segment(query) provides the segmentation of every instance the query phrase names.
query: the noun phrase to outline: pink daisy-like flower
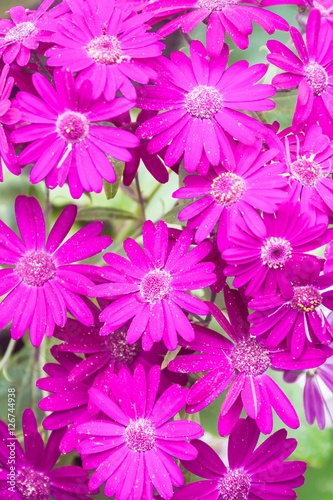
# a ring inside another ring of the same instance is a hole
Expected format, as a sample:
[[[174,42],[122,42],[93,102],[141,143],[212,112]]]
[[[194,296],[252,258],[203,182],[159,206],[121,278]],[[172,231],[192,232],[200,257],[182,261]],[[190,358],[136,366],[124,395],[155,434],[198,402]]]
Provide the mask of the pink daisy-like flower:
[[[116,494],[117,498],[137,500],[145,499],[153,500],[153,485],[163,499],[170,499],[173,494],[173,485],[181,486],[184,481],[182,472],[171,456],[185,460],[193,460],[197,455],[197,450],[187,441],[202,436],[204,432],[199,424],[186,420],[168,421],[181,410],[184,405],[188,389],[181,389],[179,385],[174,385],[168,389],[156,400],[160,376],[160,367],[154,366],[146,376],[143,367],[139,365],[132,376],[129,370],[122,369],[117,376],[111,375],[113,393],[115,400],[109,398],[96,389],[91,389],[89,393],[92,400],[111,420],[98,420],[79,426],[78,431],[88,435],[77,448],[78,452],[83,454],[83,464],[86,469],[97,468],[88,484],[93,489],[106,482],[104,493],[109,497]]]
[[[48,42],[53,31],[56,31],[57,19],[62,15],[68,11],[68,7],[67,2],[61,2],[59,5],[47,12],[47,10],[56,0],[44,0],[36,10],[27,10],[22,6],[12,7],[9,11],[11,19],[4,19],[0,20],[0,55],[6,64],[10,64],[16,61],[19,66],[26,66],[30,60],[31,50],[36,50],[39,46],[39,42]]]
[[[300,211],[300,203],[293,203],[289,202],[281,205],[275,214],[264,213],[262,218],[258,217],[255,224],[249,223],[245,218],[238,223],[238,229],[234,228],[230,232],[231,247],[223,252],[223,257],[227,262],[228,266],[224,271],[226,276],[235,276],[233,284],[236,288],[247,285],[245,294],[251,296],[276,294],[279,290],[286,296],[292,290],[292,286],[285,271],[285,265],[289,259],[297,259],[305,252],[313,250],[325,243],[327,224],[320,221],[312,224],[309,215]]]
[[[307,47],[300,32],[294,27],[290,27],[290,34],[299,55],[299,58],[287,47],[278,41],[273,40],[267,41],[267,47],[272,53],[267,56],[267,61],[288,72],[277,75],[273,78],[272,83],[277,88],[287,89],[298,86],[298,96],[296,108],[293,118],[292,126],[294,131],[302,130],[305,123],[311,125],[319,123],[325,133],[332,139],[333,109],[332,103],[333,89],[332,79],[333,71],[333,54],[332,39],[333,31],[331,26],[327,23],[321,24],[321,13],[316,9],[311,9],[309,16],[306,31]]]
[[[196,481],[181,488],[175,492],[173,500],[269,500],[278,499],[292,500],[296,498],[295,488],[301,487],[304,482],[303,474],[306,469],[306,463],[302,461],[284,461],[296,449],[297,441],[293,438],[287,438],[287,432],[284,428],[276,432],[255,449],[260,435],[258,428],[252,419],[247,418],[238,421],[230,436],[228,446],[228,467],[226,467],[215,451],[204,442],[197,440],[190,442],[198,451],[198,457],[193,461],[181,461],[182,465],[194,475],[205,478],[207,481]]]
[[[333,214],[333,203],[332,199],[333,187],[333,181],[330,176],[333,166],[333,143],[327,136],[322,134],[322,129],[317,125],[313,125],[305,130],[305,134],[294,135],[285,137],[285,160],[290,176],[288,180],[292,200],[296,201],[300,198],[301,206],[301,212],[305,212],[309,214],[314,224],[318,216],[316,208],[324,212]]]
[[[319,276],[320,267],[311,279],[304,279],[293,285],[292,290],[287,294],[259,295],[249,302],[249,307],[255,311],[249,317],[249,321],[253,323],[251,333],[256,336],[262,336],[266,339],[266,343],[271,349],[286,342],[292,356],[298,359],[306,346],[330,345],[333,335],[333,330],[327,318],[333,308],[333,274]]]
[[[151,221],[146,221],[143,226],[143,239],[144,251],[134,239],[128,238],[124,241],[124,249],[130,260],[110,252],[103,257],[110,267],[100,268],[99,275],[111,282],[95,286],[94,296],[114,299],[112,303],[104,309],[100,316],[100,321],[106,321],[100,332],[104,335],[109,334],[133,318],[127,333],[126,341],[132,345],[142,336],[143,350],[149,350],[153,343],[162,339],[169,350],[174,350],[177,346],[177,333],[188,341],[195,340],[193,327],[183,310],[202,315],[208,314],[209,310],[206,304],[196,297],[187,293],[188,290],[200,289],[210,285],[216,281],[216,276],[213,271],[216,266],[210,262],[199,262],[211,251],[212,243],[205,241],[187,253],[193,239],[193,232],[186,228],[175,242],[169,237],[167,225],[163,221],[157,222],[156,229]]]
[[[169,173],[161,158],[156,154],[149,154],[147,150],[148,139],[140,140],[140,144],[135,148],[131,149],[132,159],[125,162],[123,177],[123,182],[125,186],[129,186],[133,181],[137,172],[139,171],[140,164],[144,166],[154,178],[160,183],[165,184],[169,179]],[[140,125],[148,119],[157,114],[157,111],[150,111],[142,110],[133,123],[129,113],[122,115],[117,119],[113,119],[112,122],[118,127],[131,132],[134,133]],[[173,168],[174,171],[178,172],[179,165],[175,165]]]
[[[103,228],[102,222],[94,222],[83,228],[61,245],[63,240],[70,230],[75,220],[77,209],[74,205],[67,206],[56,221],[45,243],[45,225],[42,211],[37,199],[19,195],[15,202],[16,219],[22,240],[5,224],[0,220],[0,263],[9,267],[0,270],[1,283],[0,288],[0,295],[8,294],[0,303],[0,329],[12,320],[11,333],[14,339],[21,338],[29,326],[31,342],[35,347],[40,344],[44,335],[52,336],[55,325],[64,326],[67,319],[67,309],[85,325],[93,325],[92,313],[79,295],[89,295],[95,284],[84,275],[94,266],[82,265],[72,265],[72,263],[95,255],[111,244],[112,240],[107,236],[99,236]]]
[[[150,14],[135,14],[129,6],[115,6],[114,1],[102,2],[98,0],[91,0],[84,2],[68,1],[72,11],[73,15],[65,19],[59,24],[57,33],[52,38],[56,46],[47,50],[45,54],[49,58],[47,62],[49,66],[62,67],[78,74],[77,80],[80,85],[87,79],[93,83],[93,98],[97,99],[103,94],[107,101],[111,101],[115,98],[117,90],[121,91],[123,95],[129,99],[136,99],[136,92],[131,80],[140,83],[146,83],[157,74],[143,61],[147,59],[161,55],[164,44],[158,41],[159,37],[154,33],[146,32],[150,27],[145,22],[151,18]]]
[[[47,187],[63,186],[67,179],[72,198],[79,198],[85,190],[89,192],[101,192],[103,188],[103,178],[112,183],[116,181],[116,174],[106,154],[122,161],[131,160],[131,155],[125,148],[137,147],[139,141],[134,135],[127,131],[100,125],[95,122],[108,120],[132,108],[135,103],[124,98],[118,98],[108,104],[103,98],[92,100],[91,86],[88,82],[79,89],[70,72],[57,70],[54,74],[56,90],[42,75],[35,73],[32,78],[34,85],[41,98],[25,92],[19,92],[16,97],[23,120],[31,124],[16,129],[11,135],[11,140],[16,143],[31,142],[18,156],[18,164],[23,165],[35,162],[30,174],[31,183],[37,183],[45,178]]]
[[[92,493],[96,493],[89,490],[88,485],[88,473],[80,467],[68,465],[54,468],[60,456],[59,443],[66,429],[52,432],[45,447],[41,435],[38,431],[37,422],[32,410],[26,408],[22,417],[22,423],[25,453],[13,431],[8,429],[8,425],[0,421],[0,493],[3,500],[46,500],[50,499],[63,500],[89,500]],[[10,429],[14,428],[16,424],[11,424]],[[12,394],[8,392],[8,401]]]
[[[21,120],[21,112],[11,105],[12,103],[9,98],[11,94],[14,84],[14,79],[12,76],[8,77],[9,70],[9,66],[5,65],[1,70],[0,79],[0,155],[8,169],[15,175],[19,175],[21,172],[21,168],[16,163],[16,157],[14,149],[9,137],[9,133],[6,127],[15,125]],[[2,168],[0,163],[0,182],[4,181],[3,180]]]
[[[180,28],[185,33],[189,33],[201,22],[208,19],[207,28],[207,49],[210,56],[218,56],[222,48],[225,38],[225,34],[228,33],[236,45],[241,49],[247,49],[249,42],[248,37],[252,32],[252,22],[259,24],[267,33],[272,34],[276,29],[288,31],[289,27],[288,23],[278,15],[263,9],[257,0],[172,0],[161,0],[156,2],[146,10],[153,11],[158,18],[187,11],[158,30],[158,34],[162,37],[166,36]]]
[[[232,341],[216,332],[196,325],[196,334],[194,342],[185,343],[181,340],[181,345],[185,346],[199,354],[190,354],[177,358],[169,363],[168,368],[179,373],[188,373],[207,372],[193,384],[187,396],[187,412],[192,413],[199,411],[204,408],[219,396],[231,383],[221,408],[218,426],[219,433],[223,436],[228,435],[238,419],[243,407],[248,415],[255,420],[260,430],[266,434],[271,433],[273,424],[272,407],[284,423],[294,429],[300,425],[295,409],[283,392],[267,373],[268,367],[291,369],[301,369],[306,366],[310,368],[316,367],[324,362],[327,356],[322,352],[315,349],[307,349],[297,361],[285,350],[279,350],[270,348],[249,334],[250,326],[246,319],[248,313],[237,292],[226,287],[224,291],[226,305],[231,324],[214,304],[209,305],[211,313]]]
[[[216,166],[225,159],[225,155],[231,150],[225,131],[243,143],[253,145],[259,137],[269,137],[270,130],[253,118],[241,113],[237,110],[257,111],[274,109],[274,102],[267,99],[276,93],[272,86],[264,84],[252,85],[264,76],[267,70],[266,65],[258,64],[249,68],[247,61],[239,61],[225,71],[228,58],[228,49],[225,44],[220,56],[208,59],[206,50],[200,41],[193,41],[190,47],[191,61],[181,52],[174,52],[170,55],[171,61],[161,56],[155,63],[159,76],[155,86],[145,85],[138,88],[138,106],[143,109],[158,110],[168,110],[144,122],[137,130],[137,135],[141,138],[155,137],[148,143],[148,153],[156,153],[169,144],[165,157],[166,166],[173,166],[184,153],[184,163],[186,171],[194,173],[200,162],[205,162],[204,173],[207,173],[209,164]]]
[[[217,241],[218,247],[221,252],[230,245],[230,231],[244,216],[250,226],[258,217],[256,209],[272,213],[276,211],[278,204],[287,199],[287,193],[283,189],[287,187],[286,179],[281,174],[285,174],[285,167],[276,163],[268,164],[276,156],[277,150],[272,148],[261,154],[262,142],[258,141],[256,145],[251,147],[239,143],[230,150],[227,160],[221,164],[211,168],[206,176],[192,175],[185,177],[184,181],[185,187],[182,187],[173,193],[173,198],[186,199],[201,197],[181,210],[178,217],[180,221],[189,220],[187,227],[192,228],[197,228],[194,240],[198,243],[207,238],[218,222]]]

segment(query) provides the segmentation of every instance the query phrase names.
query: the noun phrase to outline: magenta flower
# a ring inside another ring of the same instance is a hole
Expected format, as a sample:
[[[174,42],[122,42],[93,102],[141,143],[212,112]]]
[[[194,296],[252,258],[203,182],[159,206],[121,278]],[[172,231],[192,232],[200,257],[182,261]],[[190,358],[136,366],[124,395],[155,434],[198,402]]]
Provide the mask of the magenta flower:
[[[193,474],[206,479],[206,481],[193,482],[177,490],[173,496],[173,500],[266,500],[275,498],[292,499],[296,498],[295,488],[301,487],[304,482],[303,474],[306,469],[306,463],[301,461],[284,461],[296,449],[297,441],[293,438],[288,438],[286,429],[281,429],[268,438],[256,449],[260,433],[253,419],[246,418],[238,421],[229,439],[228,454],[229,467],[227,468],[215,451],[204,442],[197,440],[190,442],[198,451],[198,457],[193,461],[181,461],[182,465]]]
[[[287,72],[273,77],[272,84],[278,88],[287,89],[298,86],[298,98],[295,112],[293,118],[292,126],[294,131],[301,130],[305,124],[311,125],[319,123],[325,133],[332,139],[333,109],[332,103],[333,89],[332,79],[333,71],[333,55],[330,43],[326,42],[332,38],[333,31],[328,23],[321,24],[321,15],[317,9],[312,9],[309,15],[306,32],[307,48],[300,32],[294,27],[290,27],[290,33],[298,53],[298,57],[287,47],[280,42],[273,40],[267,41],[267,47],[272,53],[267,56],[268,61]]]
[[[0,20],[0,55],[6,64],[10,64],[16,61],[19,66],[26,66],[30,60],[31,50],[36,50],[39,46],[40,42],[50,42],[52,32],[57,30],[57,18],[68,11],[68,7],[67,2],[61,2],[59,5],[47,12],[46,11],[56,0],[44,0],[36,10],[27,10],[22,6],[12,7],[9,11],[11,19],[4,19]]]
[[[102,268],[99,272],[101,276],[111,282],[105,284],[97,285],[94,292],[95,296],[113,299],[112,303],[104,309],[99,319],[106,322],[100,332],[103,336],[114,331],[133,318],[127,333],[126,341],[132,345],[142,336],[143,350],[149,350],[154,343],[162,339],[169,350],[174,350],[177,346],[177,333],[188,341],[195,340],[193,327],[183,310],[202,315],[208,314],[209,310],[206,304],[196,297],[187,293],[188,290],[200,289],[210,285],[217,280],[213,270],[215,266],[212,262],[199,262],[212,250],[212,243],[205,241],[187,253],[193,239],[193,232],[186,228],[175,242],[169,238],[167,225],[163,221],[157,222],[156,229],[151,221],[146,221],[143,226],[143,240],[144,250],[133,239],[127,238],[124,243],[124,249],[130,260],[109,252],[103,257],[110,266]]]
[[[181,341],[181,345],[199,353],[177,358],[169,363],[168,368],[172,371],[183,373],[207,372],[193,384],[187,396],[187,412],[193,413],[201,410],[214,400],[231,384],[222,405],[218,425],[220,435],[225,436],[229,434],[239,417],[243,407],[248,415],[255,420],[260,430],[266,434],[271,433],[273,424],[272,407],[284,423],[294,429],[300,425],[295,409],[283,392],[267,373],[268,368],[302,369],[304,367],[316,367],[324,362],[327,356],[322,352],[315,349],[307,349],[297,361],[285,350],[269,349],[266,344],[249,335],[250,326],[246,319],[247,309],[242,302],[238,293],[225,287],[224,292],[227,310],[232,324],[230,324],[214,304],[209,305],[211,313],[232,341],[216,332],[199,326],[195,327],[196,336],[194,342],[187,342]]]
[[[184,153],[185,171],[194,172],[201,161],[206,165],[204,174],[208,172],[209,163],[216,166],[223,161],[230,150],[230,146],[225,131],[243,143],[253,145],[259,137],[267,137],[271,131],[256,120],[235,110],[261,111],[274,108],[274,102],[267,99],[276,93],[272,86],[264,84],[252,85],[263,77],[267,70],[266,65],[258,64],[249,69],[247,61],[239,61],[225,71],[228,58],[228,49],[225,44],[220,57],[208,59],[206,50],[200,41],[193,41],[190,46],[191,62],[182,52],[174,52],[170,55],[171,61],[163,57],[155,62],[159,75],[156,86],[144,85],[138,88],[138,106],[143,109],[158,110],[168,110],[144,122],[137,130],[137,135],[141,138],[155,137],[148,143],[148,153],[156,153],[169,144],[165,157],[166,166],[173,166]]]
[[[76,500],[89,500],[92,493],[88,487],[88,472],[77,466],[66,466],[54,468],[60,456],[59,443],[66,429],[52,432],[45,447],[42,437],[38,431],[36,419],[31,409],[25,409],[22,418],[22,422],[25,452],[23,450],[17,438],[4,422],[0,421],[0,444],[1,448],[0,463],[1,478],[0,483],[0,494],[3,499],[24,500],[45,500],[51,498],[58,500],[66,500],[70,498]]]
[[[328,314],[333,310],[333,283],[332,274],[324,275],[318,277],[319,273],[310,280],[294,284],[291,291],[285,296],[280,294],[264,295],[259,295],[249,302],[249,307],[255,311],[249,317],[249,321],[253,322],[251,333],[256,336],[263,336],[266,340],[266,344],[271,348],[286,344],[292,355],[297,359],[307,346],[329,345],[333,337],[333,330],[327,318]]]
[[[0,288],[1,295],[8,294],[0,303],[0,329],[12,320],[11,333],[14,339],[21,338],[29,326],[31,343],[35,346],[40,345],[44,335],[52,336],[55,325],[64,326],[67,319],[67,309],[85,325],[93,324],[93,315],[79,294],[88,295],[95,284],[84,274],[96,268],[86,265],[70,265],[74,262],[91,257],[110,245],[112,240],[107,236],[99,236],[103,228],[102,222],[94,222],[83,228],[61,245],[63,240],[70,230],[74,222],[77,210],[74,205],[67,206],[56,221],[45,243],[45,225],[42,211],[37,199],[19,195],[15,202],[16,219],[22,240],[5,224],[0,220],[0,263],[7,268],[0,270],[1,283]]]
[[[227,276],[235,276],[233,284],[236,288],[247,285],[245,294],[249,296],[264,295],[271,295],[280,291],[285,295],[293,291],[288,276],[285,271],[285,265],[289,259],[296,260],[305,252],[313,250],[325,243],[327,224],[319,220],[312,223],[308,214],[300,211],[300,203],[293,203],[289,202],[281,205],[275,214],[264,213],[262,218],[258,216],[253,225],[245,219],[239,221],[238,229],[232,228],[230,233],[231,247],[223,252],[223,257],[229,265],[224,271]]]
[[[131,160],[131,155],[125,148],[137,147],[139,140],[129,132],[111,127],[103,126],[93,123],[110,119],[132,108],[135,103],[123,98],[119,98],[107,104],[102,98],[92,101],[90,84],[82,85],[79,89],[70,72],[54,71],[56,90],[42,75],[35,73],[32,78],[34,85],[42,99],[22,91],[17,94],[17,101],[22,114],[22,119],[30,124],[15,130],[11,135],[12,141],[16,143],[31,142],[18,156],[18,163],[24,165],[35,162],[30,175],[31,182],[35,184],[45,178],[47,187],[52,189],[58,186],[63,186],[67,179],[72,198],[79,198],[85,190],[89,192],[101,192],[103,188],[103,178],[112,183],[116,181],[116,175],[107,154],[121,161]]]
[[[272,34],[276,29],[288,31],[289,27],[288,23],[278,15],[263,9],[257,0],[224,0],[220,1],[216,0],[172,0],[161,0],[156,2],[149,8],[144,10],[153,11],[159,19],[162,14],[164,17],[181,12],[188,11],[166,24],[157,31],[162,38],[181,28],[184,33],[188,33],[194,29],[198,24],[208,18],[207,29],[207,49],[210,56],[218,56],[223,46],[226,33],[228,33],[236,45],[241,49],[247,49],[249,42],[248,37],[252,32],[252,22],[259,24],[267,33]],[[251,5],[244,5],[246,3]]]
[[[279,203],[287,199],[287,194],[283,189],[287,187],[286,179],[281,174],[285,174],[285,166],[277,164],[268,164],[276,156],[277,150],[272,148],[261,154],[262,142],[258,141],[255,146],[250,147],[240,143],[232,147],[225,162],[215,167],[211,167],[206,176],[192,175],[185,177],[184,181],[185,187],[182,187],[173,193],[173,198],[186,199],[201,197],[181,210],[178,217],[180,221],[189,220],[187,227],[192,228],[198,227],[194,240],[198,243],[207,238],[218,222],[217,241],[218,247],[221,252],[230,246],[230,231],[244,216],[251,228],[254,219],[258,217],[256,209],[271,213],[276,211]]]
[[[322,134],[322,129],[317,125],[312,125],[302,134],[287,136],[284,141],[285,147],[285,160],[290,176],[288,181],[290,186],[291,199],[296,201],[300,198],[301,206],[301,211],[310,214],[313,224],[317,217],[317,207],[323,212],[333,214],[333,203],[332,199],[333,189],[333,181],[330,175],[332,170],[333,154],[333,143],[327,136]]]
[[[1,70],[0,79],[0,155],[8,169],[15,175],[19,175],[21,172],[21,168],[17,165],[15,152],[9,137],[9,131],[7,130],[7,126],[12,126],[19,122],[21,117],[20,111],[13,107],[10,98],[9,100],[14,84],[14,79],[12,76],[8,77],[9,70],[9,66],[5,65]],[[0,182],[4,181],[3,180],[2,168],[0,163]]]
[[[131,100],[136,98],[136,92],[132,80],[139,83],[148,83],[156,74],[144,61],[149,58],[160,56],[165,45],[158,41],[159,37],[154,33],[146,32],[150,27],[145,22],[151,18],[149,14],[136,14],[127,6],[115,6],[114,2],[101,2],[97,0],[91,0],[84,2],[75,2],[69,1],[73,15],[66,18],[59,23],[57,32],[52,38],[53,42],[58,45],[47,50],[45,54],[49,58],[47,62],[48,66],[62,67],[78,74],[77,80],[80,86],[86,79],[93,83],[93,99],[97,99],[103,94],[107,101],[114,100],[117,90],[121,91],[124,96]]]
[[[163,499],[170,499],[173,494],[173,485],[180,486],[185,482],[181,471],[170,455],[183,460],[193,460],[197,455],[197,450],[187,441],[202,436],[204,432],[199,424],[186,420],[168,421],[181,410],[185,403],[187,389],[181,389],[179,385],[174,385],[165,391],[155,402],[160,376],[160,368],[156,366],[152,368],[146,377],[143,367],[138,365],[133,375],[126,369],[119,371],[119,376],[111,375],[112,387],[114,399],[109,398],[101,392],[95,389],[89,391],[90,397],[100,410],[104,412],[111,420],[98,420],[78,426],[79,432],[89,435],[77,447],[78,452],[83,454],[83,464],[86,469],[97,468],[88,484],[93,489],[106,482],[104,493],[109,497],[115,496],[125,499],[131,498],[138,500],[142,498],[153,500],[153,485]]]

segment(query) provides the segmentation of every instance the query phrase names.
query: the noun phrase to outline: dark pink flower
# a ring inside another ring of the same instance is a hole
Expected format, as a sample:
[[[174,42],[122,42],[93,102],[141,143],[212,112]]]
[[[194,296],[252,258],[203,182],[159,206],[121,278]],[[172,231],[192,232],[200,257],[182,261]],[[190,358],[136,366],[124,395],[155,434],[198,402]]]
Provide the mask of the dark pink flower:
[[[169,16],[173,14],[183,13],[158,30],[158,34],[162,37],[166,36],[180,28],[185,33],[189,33],[201,22],[208,19],[207,28],[207,49],[210,56],[218,56],[223,46],[226,33],[228,33],[236,45],[242,49],[247,49],[249,42],[248,37],[252,32],[252,22],[259,24],[264,30],[270,34],[274,33],[275,29],[286,31],[289,29],[288,23],[278,15],[263,9],[257,0],[171,0],[159,0],[144,10],[149,11],[153,11],[157,18]]]
[[[193,232],[186,228],[175,242],[170,239],[166,223],[159,221],[155,227],[152,221],[146,221],[143,226],[143,250],[135,240],[128,238],[124,241],[124,249],[130,260],[113,253],[108,253],[103,257],[110,266],[102,268],[99,272],[102,277],[110,282],[96,286],[94,295],[112,300],[111,304],[105,308],[100,316],[100,320],[105,322],[100,334],[105,335],[116,330],[132,318],[126,339],[131,345],[142,336],[143,350],[149,350],[154,343],[162,339],[169,350],[174,350],[177,346],[177,334],[189,341],[194,340],[194,331],[192,325],[183,310],[202,315],[208,314],[209,310],[206,304],[186,291],[200,289],[212,284],[217,280],[214,271],[215,265],[210,262],[200,262],[212,250],[212,243],[205,241],[188,252],[193,240]]]
[[[0,220],[0,262],[7,267],[0,270],[0,295],[8,294],[0,303],[0,329],[12,320],[11,334],[14,339],[21,338],[29,326],[31,343],[37,347],[45,336],[52,336],[55,325],[64,326],[67,319],[67,309],[85,325],[93,325],[93,314],[79,295],[89,295],[95,284],[84,274],[96,268],[88,265],[72,265],[72,263],[95,255],[110,245],[112,240],[107,236],[99,236],[103,228],[102,222],[94,222],[83,228],[61,245],[74,223],[77,210],[76,206],[70,205],[65,208],[55,223],[46,241],[45,219],[37,199],[24,196],[17,196],[15,204],[16,219],[22,240],[6,225]]]
[[[109,497],[115,495],[120,498],[128,498],[153,500],[153,485],[164,500],[173,496],[173,485],[181,486],[184,481],[182,472],[171,456],[185,460],[195,459],[198,451],[188,441],[203,435],[203,430],[199,424],[186,420],[168,421],[181,410],[185,403],[187,389],[181,389],[179,385],[174,385],[168,389],[156,400],[160,376],[160,367],[154,366],[146,376],[142,366],[138,365],[133,375],[128,370],[122,369],[118,376],[111,375],[112,388],[114,399],[109,398],[96,389],[91,389],[89,393],[92,400],[111,420],[96,420],[78,427],[79,432],[89,435],[77,446],[77,451],[83,454],[83,468],[95,469],[89,483],[90,488],[95,488],[106,482],[104,493]]]
[[[266,339],[266,343],[271,349],[286,342],[293,357],[298,358],[307,346],[319,347],[323,345],[329,345],[333,336],[333,330],[327,318],[329,314],[333,309],[333,274],[318,276],[319,272],[312,279],[304,280],[294,285],[288,294],[284,295],[279,294],[259,295],[249,302],[249,307],[255,311],[249,317],[249,321],[253,323],[251,330],[252,334]]]
[[[271,40],[267,42],[267,46],[271,53],[267,57],[269,62],[287,72],[278,75],[273,78],[272,83],[276,88],[287,89],[298,86],[298,97],[292,125],[294,131],[301,130],[305,124],[311,125],[319,123],[324,133],[333,138],[332,128],[333,120],[333,107],[332,103],[333,91],[332,77],[333,73],[333,44],[332,40],[333,30],[329,23],[321,24],[321,13],[316,9],[311,9],[309,16],[306,31],[306,46],[300,32],[294,27],[290,27],[290,33],[298,53],[298,57],[287,47],[279,41]]]
[[[0,469],[1,473],[0,488],[0,494],[3,499],[24,500],[44,500],[52,498],[59,500],[89,500],[92,493],[97,493],[89,490],[88,485],[88,473],[80,467],[71,465],[53,468],[60,457],[59,444],[65,432],[65,429],[52,431],[45,447],[41,434],[38,431],[37,422],[32,410],[26,408],[22,417],[22,423],[25,452],[22,448],[13,431],[9,431],[7,425],[0,420]],[[14,467],[14,478],[12,473]]]
[[[26,66],[30,60],[31,50],[36,50],[39,46],[40,42],[46,42],[50,41],[52,32],[56,31],[58,18],[68,11],[68,3],[64,1],[52,9],[47,11],[56,0],[44,0],[36,10],[27,10],[22,6],[12,7],[9,11],[11,19],[4,19],[0,20],[0,55],[6,64],[12,64],[15,59],[19,66]]]
[[[57,33],[52,38],[56,45],[46,51],[45,55],[49,57],[47,65],[68,69],[73,73],[78,73],[77,80],[80,86],[84,81],[89,80],[93,85],[93,98],[97,99],[103,94],[107,101],[111,101],[115,98],[117,90],[121,91],[124,96],[131,100],[136,98],[136,92],[132,81],[140,83],[148,83],[156,74],[144,61],[149,58],[161,55],[164,44],[158,41],[159,37],[154,33],[146,32],[150,27],[145,22],[151,18],[150,14],[135,14],[129,6],[118,6],[112,1],[102,3],[98,0],[91,0],[84,2],[68,1],[73,14],[62,20],[58,27]]]
[[[41,98],[25,92],[19,92],[16,98],[24,121],[31,123],[15,130],[11,135],[11,140],[17,144],[31,142],[18,156],[18,164],[23,165],[35,163],[30,174],[30,181],[35,184],[46,178],[46,184],[50,189],[64,185],[67,179],[72,198],[79,198],[85,189],[88,192],[102,192],[104,179],[111,183],[116,181],[116,174],[107,155],[126,162],[132,158],[127,149],[138,145],[138,139],[130,132],[113,127],[102,126],[97,123],[117,116],[133,107],[134,102],[123,98],[118,98],[111,102],[107,102],[102,98],[93,101],[91,94],[91,86],[88,82],[79,89],[70,72],[58,70],[54,72],[55,88],[41,75],[36,73],[32,77],[34,85]]]
[[[210,163],[214,166],[225,160],[230,148],[226,132],[245,144],[254,145],[259,137],[267,137],[271,134],[270,130],[253,118],[239,112],[238,110],[256,111],[274,109],[274,102],[267,99],[275,93],[272,86],[264,84],[252,85],[263,77],[268,68],[262,64],[249,67],[247,61],[240,61],[225,70],[228,58],[228,49],[225,44],[220,56],[208,59],[206,50],[200,41],[193,41],[190,47],[191,61],[181,52],[174,52],[170,55],[171,61],[163,57],[157,59],[154,65],[160,75],[155,85],[144,85],[138,88],[138,106],[144,109],[166,111],[148,120],[138,128],[137,135],[141,138],[155,137],[148,144],[148,153],[155,153],[168,146],[164,159],[167,166],[172,166],[184,155],[185,171],[194,172],[200,163],[203,163],[202,171],[206,174]]]
[[[306,463],[301,461],[285,461],[297,447],[297,441],[293,438],[287,438],[287,432],[284,428],[276,432],[255,449],[260,435],[258,428],[252,419],[239,419],[231,434],[228,445],[228,469],[215,451],[202,441],[195,440],[190,443],[199,451],[196,459],[192,461],[181,461],[182,465],[194,475],[205,478],[207,481],[196,481],[181,488],[174,493],[173,500],[271,500],[275,498],[290,500],[297,498],[293,488],[301,487],[304,482],[303,474],[306,469]]]

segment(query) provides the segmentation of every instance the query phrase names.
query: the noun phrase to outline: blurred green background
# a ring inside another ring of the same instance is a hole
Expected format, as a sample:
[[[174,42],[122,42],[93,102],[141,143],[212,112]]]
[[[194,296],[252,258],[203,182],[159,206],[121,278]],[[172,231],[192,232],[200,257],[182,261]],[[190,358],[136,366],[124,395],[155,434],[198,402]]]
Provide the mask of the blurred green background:
[[[333,500],[333,428],[319,431],[316,425],[308,426],[305,421],[302,398],[302,388],[296,384],[284,384],[280,373],[272,374],[297,409],[301,422],[300,428],[295,431],[289,431],[289,436],[295,437],[299,443],[292,459],[308,461],[308,468],[305,474],[305,485],[297,490],[299,500]],[[39,354],[39,364],[34,363],[34,355],[32,347],[27,343],[26,347],[14,355],[5,375],[0,377],[0,400],[4,401],[9,386],[16,386],[19,399],[17,420],[26,406],[36,408],[40,395],[35,386],[36,379],[44,375],[39,368],[49,359],[48,348],[44,345]],[[140,173],[140,182],[144,197],[148,200],[146,209],[147,217],[155,221],[163,217],[174,205],[171,194],[178,186],[178,177],[171,173],[169,184],[159,187],[144,168]],[[17,178],[7,173],[4,184],[0,187],[0,218],[15,229],[14,201],[16,194],[25,194],[37,196],[43,204],[44,190],[43,185],[30,186],[26,173]],[[285,43],[290,39],[287,33],[278,32],[270,37],[260,28],[255,25],[248,50],[243,52],[231,45],[230,64],[240,59],[246,59],[252,64],[266,62],[267,50],[265,46],[268,38],[277,39]],[[140,207],[122,191],[118,191],[116,198],[107,201],[104,194],[94,194],[90,197],[84,195],[77,203],[82,208],[96,207],[117,208],[140,214]],[[295,104],[296,93],[286,93],[275,96],[276,109],[266,116],[269,122],[276,118],[283,128],[289,125]],[[217,433],[217,423],[221,397],[200,413],[202,426],[211,434],[210,439],[213,444],[221,443],[218,449],[225,450],[227,440],[221,440]],[[123,238],[133,231],[134,223],[110,220],[106,225],[106,231],[116,239],[111,251],[120,251]],[[51,194],[52,211],[51,220],[59,214],[60,208],[72,202],[67,187],[56,189]],[[40,3],[33,0],[0,0],[0,16],[4,17],[4,12],[15,5],[23,5],[27,8],[33,8]],[[297,25],[295,21],[296,7],[279,6],[271,9],[289,20],[290,24]],[[205,40],[205,30],[200,27],[191,32],[192,39]],[[179,36],[174,38],[180,50],[188,53],[188,48],[182,38]],[[270,67],[268,78],[264,79],[267,84],[276,70]],[[283,426],[282,422],[276,417],[274,431]],[[7,419],[2,405],[0,405],[0,418]],[[107,498],[101,493],[97,498],[102,499]],[[72,457],[64,457],[64,461],[72,460]]]

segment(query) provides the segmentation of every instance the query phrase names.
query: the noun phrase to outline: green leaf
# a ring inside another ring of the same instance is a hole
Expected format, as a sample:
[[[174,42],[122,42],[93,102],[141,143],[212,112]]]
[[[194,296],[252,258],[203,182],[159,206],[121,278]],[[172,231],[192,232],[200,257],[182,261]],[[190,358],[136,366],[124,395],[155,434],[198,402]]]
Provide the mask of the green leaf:
[[[140,220],[138,216],[128,211],[111,207],[92,207],[88,208],[79,209],[76,221],[108,221],[113,219],[132,220]]]
[[[293,118],[297,100],[298,90],[292,90],[289,92],[278,92],[272,99],[276,104],[274,110],[265,113],[267,120],[271,123],[276,120],[280,123],[281,130],[290,126]]]
[[[103,184],[104,190],[106,197],[108,200],[114,198],[116,195],[118,190],[125,166],[125,162],[120,161],[111,157],[107,155],[115,171],[117,180],[113,183],[110,183],[105,180],[103,180]]]
[[[174,207],[168,212],[165,215],[163,219],[166,223],[171,224],[177,224],[182,226],[186,226],[187,222],[188,221],[180,221],[178,217],[179,214],[182,209],[190,204],[195,200],[193,199],[189,199],[191,200],[182,201],[184,200],[181,201]]]

